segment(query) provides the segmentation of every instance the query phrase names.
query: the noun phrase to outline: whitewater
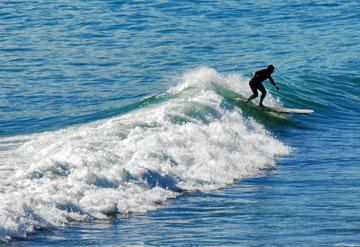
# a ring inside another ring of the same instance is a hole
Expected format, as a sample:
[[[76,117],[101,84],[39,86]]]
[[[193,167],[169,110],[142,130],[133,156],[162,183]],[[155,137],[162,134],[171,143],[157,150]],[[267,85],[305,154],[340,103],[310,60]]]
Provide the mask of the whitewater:
[[[23,238],[39,229],[58,228],[74,221],[83,221],[107,219],[115,215],[154,210],[160,208],[167,200],[180,196],[185,193],[210,191],[225,187],[239,180],[259,175],[265,170],[274,168],[279,158],[290,153],[292,149],[280,141],[260,123],[226,100],[217,90],[219,86],[244,95],[250,94],[247,84],[247,78],[235,73],[222,74],[211,68],[201,67],[173,77],[173,84],[166,93],[155,95],[144,99],[126,113],[99,120],[54,131],[0,138],[0,202],[0,241],[7,241],[14,238]],[[273,106],[280,104],[279,100],[269,95],[266,102]]]

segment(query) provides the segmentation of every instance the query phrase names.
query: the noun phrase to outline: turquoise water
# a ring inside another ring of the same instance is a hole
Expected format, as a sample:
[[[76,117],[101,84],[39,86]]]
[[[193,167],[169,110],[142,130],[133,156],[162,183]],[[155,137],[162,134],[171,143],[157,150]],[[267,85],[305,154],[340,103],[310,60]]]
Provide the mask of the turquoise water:
[[[221,1],[169,1],[95,1],[0,1],[0,239],[10,246],[117,245],[242,245],[328,245],[351,246],[360,244],[360,173],[358,167],[360,163],[359,99],[360,3],[356,1]],[[276,67],[273,77],[281,89],[276,92],[268,81],[264,83],[269,92],[264,105],[315,109],[312,115],[276,115],[250,109],[236,102],[236,98],[251,95],[247,82],[254,72],[272,63]]]

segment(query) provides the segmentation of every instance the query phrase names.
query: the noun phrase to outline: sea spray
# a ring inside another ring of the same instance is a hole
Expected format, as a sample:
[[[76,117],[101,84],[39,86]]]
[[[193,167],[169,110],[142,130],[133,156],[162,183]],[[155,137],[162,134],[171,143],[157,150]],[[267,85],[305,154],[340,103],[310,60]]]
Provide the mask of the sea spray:
[[[24,237],[40,228],[47,228],[60,226],[72,221],[103,219],[117,213],[144,212],[158,208],[162,202],[180,195],[182,191],[209,191],[229,185],[236,180],[256,175],[262,170],[275,166],[277,157],[289,153],[290,149],[275,138],[260,124],[253,119],[244,116],[239,108],[224,106],[224,98],[216,92],[214,85],[219,85],[230,88],[243,87],[245,91],[244,80],[239,76],[223,76],[210,68],[202,68],[186,73],[178,78],[178,85],[168,90],[167,94],[174,95],[164,102],[149,104],[122,115],[91,123],[27,136],[2,138],[1,169],[8,172],[0,179],[0,237],[2,241],[17,237]]]

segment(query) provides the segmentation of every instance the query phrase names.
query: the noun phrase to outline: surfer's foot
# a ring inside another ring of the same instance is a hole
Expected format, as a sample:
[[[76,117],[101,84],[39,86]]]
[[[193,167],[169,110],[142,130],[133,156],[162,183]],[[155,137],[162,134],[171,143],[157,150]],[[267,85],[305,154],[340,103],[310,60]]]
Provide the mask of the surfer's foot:
[[[262,104],[259,104],[259,107],[263,109],[266,107]]]

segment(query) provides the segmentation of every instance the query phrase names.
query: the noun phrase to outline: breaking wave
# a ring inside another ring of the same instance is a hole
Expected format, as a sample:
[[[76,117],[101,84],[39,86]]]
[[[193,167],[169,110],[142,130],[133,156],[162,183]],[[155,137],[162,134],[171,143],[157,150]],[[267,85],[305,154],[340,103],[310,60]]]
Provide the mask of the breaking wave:
[[[137,108],[124,114],[88,124],[79,125],[60,130],[23,136],[8,137],[0,139],[0,235],[1,240],[6,241],[12,238],[23,238],[39,229],[57,227],[72,221],[103,219],[118,213],[143,212],[161,207],[161,203],[169,199],[181,195],[183,191],[208,191],[226,186],[237,180],[257,175],[261,171],[275,166],[277,157],[290,153],[290,148],[277,139],[253,118],[244,116],[240,108],[231,106],[216,89],[218,85],[245,94],[250,93],[245,79],[238,75],[222,75],[210,68],[199,68],[177,77],[177,85],[169,89],[167,93],[145,99],[146,104],[138,104]],[[268,104],[276,104],[276,100],[269,95]]]

